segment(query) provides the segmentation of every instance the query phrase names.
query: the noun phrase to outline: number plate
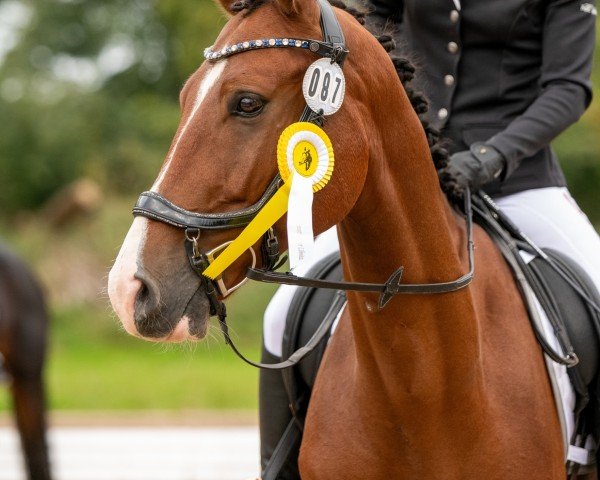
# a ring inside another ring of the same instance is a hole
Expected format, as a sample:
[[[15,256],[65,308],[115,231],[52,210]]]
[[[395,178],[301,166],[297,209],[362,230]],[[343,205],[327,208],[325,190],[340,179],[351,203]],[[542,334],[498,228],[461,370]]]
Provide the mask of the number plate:
[[[306,72],[303,82],[303,93],[307,104],[313,111],[318,112],[323,109],[323,115],[331,115],[338,111],[343,102],[345,93],[345,80],[343,72],[340,66],[336,63],[331,63],[331,59],[326,58],[318,60],[309,66]]]

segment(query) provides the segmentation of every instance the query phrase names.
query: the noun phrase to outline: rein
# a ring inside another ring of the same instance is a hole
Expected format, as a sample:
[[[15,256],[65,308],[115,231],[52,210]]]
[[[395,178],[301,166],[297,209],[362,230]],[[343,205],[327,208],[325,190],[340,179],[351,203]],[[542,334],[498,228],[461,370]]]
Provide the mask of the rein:
[[[237,285],[228,289],[220,278],[212,280],[203,274],[214,259],[217,252],[228,246],[229,242],[219,246],[209,252],[202,252],[199,246],[201,230],[220,230],[247,226],[277,192],[283,181],[278,173],[258,201],[254,204],[238,211],[223,213],[198,213],[183,209],[156,192],[148,191],[141,194],[133,210],[133,215],[146,217],[185,230],[185,246],[191,268],[197,273],[210,305],[210,315],[218,318],[225,341],[239,358],[251,365],[262,369],[277,370],[292,367],[313,351],[329,331],[335,319],[336,306],[346,298],[342,291],[371,292],[379,293],[379,309],[383,308],[395,296],[401,294],[439,294],[453,292],[464,288],[472,282],[474,271],[473,214],[470,191],[466,190],[464,198],[464,211],[466,219],[469,272],[454,281],[428,284],[401,284],[404,267],[397,268],[385,283],[335,282],[296,276],[291,273],[280,273],[274,272],[282,263],[279,259],[279,243],[272,227],[265,234],[262,244],[263,268],[257,269],[254,264],[248,268],[245,279]],[[313,336],[306,345],[295,352],[285,361],[273,364],[264,364],[247,359],[237,348],[230,337],[225,304],[219,297],[224,298],[249,279],[262,282],[339,290],[340,294],[336,295],[335,303]],[[324,40],[273,38],[248,41],[225,47],[217,51],[206,49],[204,55],[207,60],[213,62],[236,54],[258,49],[279,48],[293,48],[304,49],[329,59],[341,67],[348,53],[343,33],[333,10],[327,0],[318,0],[321,10],[321,28]],[[324,111],[314,112],[307,103],[300,118],[300,122],[310,122],[320,126],[323,122]],[[254,250],[250,247],[254,262],[256,258]]]
[[[338,282],[294,276],[291,272],[280,273],[249,267],[245,276],[250,279],[263,282],[308,287],[363,292],[373,292],[380,293],[379,309],[383,308],[396,294],[437,294],[454,292],[468,286],[472,281],[474,273],[473,213],[470,190],[466,190],[464,200],[464,207],[466,218],[467,238],[468,236],[467,247],[469,263],[469,271],[457,280],[449,282],[422,284],[400,284],[405,267],[401,267],[394,271],[387,281],[381,284],[375,283],[349,282],[342,281]]]

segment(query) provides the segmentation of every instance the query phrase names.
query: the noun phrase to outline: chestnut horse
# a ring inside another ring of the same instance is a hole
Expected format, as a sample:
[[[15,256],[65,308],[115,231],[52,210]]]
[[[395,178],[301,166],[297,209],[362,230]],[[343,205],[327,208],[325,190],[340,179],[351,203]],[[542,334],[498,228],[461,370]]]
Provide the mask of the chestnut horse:
[[[4,367],[7,374],[11,392],[29,480],[51,480],[46,439],[45,394],[43,378],[47,338],[48,317],[41,287],[27,266],[1,243],[0,246],[0,359],[4,358]]]
[[[481,229],[476,228],[476,278],[468,288],[453,293],[394,297],[384,309],[379,309],[377,295],[353,292],[325,355],[312,395],[299,460],[302,479],[442,479],[565,480],[566,474],[560,426],[543,357],[530,326],[525,307],[511,273],[497,249]],[[388,55],[377,41],[350,13],[335,9],[350,52],[345,62],[346,98],[339,112],[327,118],[324,128],[334,145],[336,162],[331,182],[314,196],[313,214],[315,234],[337,224],[345,280],[381,283],[400,265],[405,265],[404,283],[448,282],[460,277],[469,269],[465,223],[443,196],[425,133]],[[308,66],[318,58],[308,50],[275,49],[250,51],[213,62],[205,61],[186,83],[180,95],[183,119],[152,190],[191,212],[232,212],[253,204],[259,199],[277,172],[276,149],[279,134],[299,117],[305,103],[300,86]],[[182,231],[167,224],[137,216],[134,221],[109,277],[110,299],[127,332],[153,341],[178,341],[205,337],[211,309],[203,286],[187,262]],[[319,6],[315,0],[268,0],[254,3],[221,1],[230,18],[216,42],[214,51],[254,38],[321,38]],[[235,238],[241,229],[203,232],[198,243],[204,252]],[[223,282],[231,286],[244,278],[248,264],[240,259],[224,272]],[[286,223],[280,220],[274,228],[284,238]]]

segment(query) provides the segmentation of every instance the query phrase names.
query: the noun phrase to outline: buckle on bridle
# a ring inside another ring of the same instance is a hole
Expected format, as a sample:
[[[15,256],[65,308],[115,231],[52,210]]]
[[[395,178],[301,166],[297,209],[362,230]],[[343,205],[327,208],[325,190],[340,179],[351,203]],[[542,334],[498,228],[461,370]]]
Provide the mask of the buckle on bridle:
[[[226,297],[245,284],[249,279],[245,277],[237,284],[230,288],[226,287],[222,275],[212,281],[217,285],[220,294],[225,298]],[[207,266],[211,264],[215,259],[217,254],[226,249],[234,241],[228,241],[212,249],[204,254],[207,260]],[[252,262],[253,268],[257,265],[257,257],[253,247],[249,247],[248,250],[252,257]]]
[[[202,255],[199,249],[198,240],[200,239],[201,233],[200,229],[190,228],[185,228],[185,234],[186,240],[192,244],[192,248],[193,258],[196,260],[200,259]]]
[[[186,228],[185,233],[186,240],[191,243],[191,247],[190,261],[195,271],[203,278],[202,272],[215,260],[217,254],[222,251],[230,245],[232,241],[226,242],[212,249],[205,253],[201,253],[198,242],[201,235],[201,230],[193,228]],[[245,278],[231,288],[227,288],[223,280],[222,275],[216,279],[212,281],[217,288],[221,296],[225,298],[247,282],[249,278]],[[252,257],[252,268],[256,267],[257,259],[256,254],[253,248],[249,246],[248,250]],[[275,241],[277,240],[273,233]]]
[[[333,44],[331,51],[330,59],[331,57],[331,63],[338,63],[341,67],[343,63],[349,52],[349,50],[340,44]]]
[[[264,268],[268,270],[273,270],[277,264],[280,256],[279,251],[279,242],[277,237],[273,228],[271,227],[266,233],[261,247],[263,256],[264,264],[265,262]]]

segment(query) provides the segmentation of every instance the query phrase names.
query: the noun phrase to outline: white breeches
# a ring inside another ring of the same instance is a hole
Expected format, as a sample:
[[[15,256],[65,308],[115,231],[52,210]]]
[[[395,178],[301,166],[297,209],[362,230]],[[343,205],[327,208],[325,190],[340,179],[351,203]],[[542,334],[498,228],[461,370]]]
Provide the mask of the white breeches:
[[[504,197],[495,200],[505,214],[527,235],[540,247],[552,248],[569,256],[579,263],[592,279],[600,291],[600,238],[585,214],[580,209],[566,188],[554,187],[528,190]]]
[[[285,324],[290,304],[294,294],[299,287],[295,286],[282,285],[275,293],[267,307],[264,314],[263,337],[265,346],[270,353],[276,356],[280,357],[282,353],[282,342]],[[330,254],[339,250],[339,246],[336,227],[334,226],[317,237],[315,241],[314,255],[309,260],[302,263],[293,271],[297,275],[305,275],[311,267]]]
[[[494,200],[507,216],[540,247],[549,247],[567,254],[578,262],[586,270],[600,291],[600,238],[588,219],[578,206],[566,188],[550,187],[524,191]],[[281,286],[274,295],[265,312],[264,319],[264,342],[267,349],[272,355],[281,356],[283,332],[291,300],[298,286]],[[317,262],[339,248],[336,229],[334,227],[316,238],[315,256],[308,262],[298,267],[295,273],[302,276]]]

